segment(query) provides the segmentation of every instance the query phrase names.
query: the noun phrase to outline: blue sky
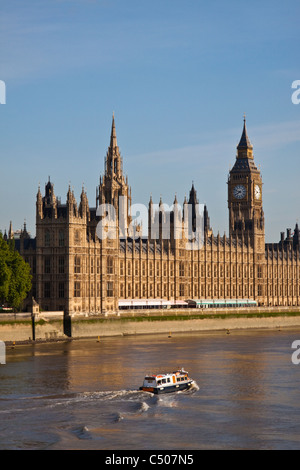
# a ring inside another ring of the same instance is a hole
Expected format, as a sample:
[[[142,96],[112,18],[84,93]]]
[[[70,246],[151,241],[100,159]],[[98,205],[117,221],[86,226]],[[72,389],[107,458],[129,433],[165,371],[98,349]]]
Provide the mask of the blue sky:
[[[1,167],[0,204],[0,229],[8,229],[10,219],[15,230],[21,228],[26,218],[28,229],[35,235],[35,200],[39,182],[43,193],[49,175],[54,185],[55,193],[64,203],[70,182],[78,201],[83,183],[87,191],[90,207],[95,206],[95,191],[104,168],[104,159],[109,143],[112,113],[115,113],[118,142],[132,190],[133,203],[148,203],[151,194],[155,203],[161,196],[164,202],[171,206],[175,193],[181,203],[194,182],[200,204],[206,202],[214,232],[228,233],[227,182],[228,171],[234,162],[245,113],[256,164],[260,166],[264,183],[263,194],[267,241],[279,241],[280,231],[293,226],[300,217],[299,197],[300,151],[300,106],[292,103],[292,81],[300,79],[299,26],[300,4],[298,0],[272,1],[213,0],[209,2],[197,0],[153,0],[149,2],[140,0],[2,0],[0,6],[0,79],[6,83],[6,105],[0,105],[0,145]]]

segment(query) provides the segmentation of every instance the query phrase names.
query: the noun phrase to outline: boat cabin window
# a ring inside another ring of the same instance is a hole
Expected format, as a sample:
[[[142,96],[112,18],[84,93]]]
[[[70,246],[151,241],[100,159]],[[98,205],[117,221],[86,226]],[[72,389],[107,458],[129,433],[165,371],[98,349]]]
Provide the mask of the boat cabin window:
[[[187,380],[187,377],[177,377],[177,382],[183,381]]]
[[[166,383],[166,379],[162,379],[162,383],[165,384]]]
[[[159,385],[161,385],[161,380],[158,380],[157,383]]]

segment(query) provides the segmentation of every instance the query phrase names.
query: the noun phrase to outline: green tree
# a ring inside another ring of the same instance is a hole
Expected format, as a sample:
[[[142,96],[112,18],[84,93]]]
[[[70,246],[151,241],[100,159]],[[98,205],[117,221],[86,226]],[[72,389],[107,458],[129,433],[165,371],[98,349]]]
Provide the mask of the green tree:
[[[7,302],[9,306],[15,309],[19,309],[23,301],[26,297],[32,286],[31,281],[32,277],[30,273],[30,268],[29,264],[25,262],[19,253],[15,249],[13,241],[6,242],[3,238],[2,234],[0,234],[0,298],[3,302]]]

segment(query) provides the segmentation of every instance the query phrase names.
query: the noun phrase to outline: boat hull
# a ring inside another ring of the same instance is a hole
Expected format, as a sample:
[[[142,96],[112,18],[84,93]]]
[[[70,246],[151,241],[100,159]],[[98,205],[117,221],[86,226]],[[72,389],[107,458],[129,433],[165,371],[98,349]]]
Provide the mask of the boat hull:
[[[180,384],[176,384],[162,387],[163,386],[155,387],[140,387],[140,389],[138,390],[149,392],[155,394],[161,394],[172,393],[184,390],[187,390],[191,388],[193,384],[193,380],[188,381],[188,382]]]

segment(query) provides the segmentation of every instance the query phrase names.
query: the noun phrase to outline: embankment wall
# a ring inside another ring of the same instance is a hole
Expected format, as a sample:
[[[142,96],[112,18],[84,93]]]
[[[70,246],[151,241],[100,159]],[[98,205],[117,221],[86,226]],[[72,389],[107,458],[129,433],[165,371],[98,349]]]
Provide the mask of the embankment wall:
[[[35,341],[41,341],[61,340],[70,338],[74,339],[96,337],[147,334],[172,334],[179,332],[215,331],[245,329],[276,329],[289,328],[300,329],[300,312],[253,313],[249,314],[225,314],[221,316],[220,312],[214,315],[195,314],[194,310],[192,314],[185,311],[182,315],[160,314],[157,311],[154,315],[150,313],[139,316],[135,313],[131,316],[93,317],[86,317],[78,316],[71,318],[67,329],[63,318],[47,320],[41,319],[35,321]],[[23,342],[32,341],[33,337],[32,323],[31,319],[0,319],[0,340],[6,342]]]

